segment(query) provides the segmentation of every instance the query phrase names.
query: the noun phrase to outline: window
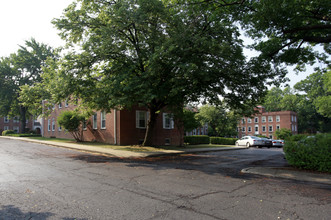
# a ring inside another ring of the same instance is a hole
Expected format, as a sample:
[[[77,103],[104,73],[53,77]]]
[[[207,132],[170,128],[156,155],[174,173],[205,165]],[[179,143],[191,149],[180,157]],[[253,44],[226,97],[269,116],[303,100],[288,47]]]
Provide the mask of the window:
[[[255,123],[258,123],[259,122],[259,118],[257,117],[255,117],[254,120]]]
[[[291,119],[292,123],[294,120],[294,116],[292,114]]]
[[[295,115],[294,117],[294,121],[296,122],[297,121],[297,117]]]
[[[51,122],[50,121],[52,120],[48,119],[48,131],[51,131]]]
[[[163,128],[166,129],[173,129],[174,127],[174,123],[172,114],[167,113],[163,113]]]
[[[294,131],[294,125],[292,125],[292,131]]]
[[[258,125],[255,125],[255,132],[258,132],[259,130],[259,129]]]
[[[273,126],[269,126],[269,132],[272,132],[273,130]]]
[[[246,130],[246,128],[244,127],[242,127],[242,132],[245,132]]]
[[[87,130],[87,121],[85,119],[83,122],[83,130]]]
[[[276,116],[276,122],[280,122],[280,116]]]
[[[16,115],[13,119],[13,123],[19,123],[19,117],[17,116]]]
[[[252,119],[250,118],[248,118],[247,121],[247,123],[252,123]]]
[[[19,133],[19,127],[18,126],[14,126],[13,129],[15,133]]]
[[[261,120],[263,124],[264,123],[266,122],[266,116],[262,116]]]
[[[268,116],[268,122],[273,122],[273,116]]]
[[[97,114],[96,112],[93,116],[93,129],[97,129]]]
[[[55,120],[56,119],[52,118],[52,131],[55,131]]]
[[[251,132],[252,131],[251,126],[248,126],[248,132]]]
[[[297,131],[297,125],[294,125],[295,129],[294,131]]]
[[[245,119],[243,117],[242,122],[242,124],[245,124]]]
[[[147,118],[148,112],[146,111],[136,111],[136,128],[146,128],[147,122]]]
[[[269,135],[269,138],[272,139],[273,139],[273,135]]]
[[[262,132],[266,132],[266,126],[262,126]]]
[[[276,128],[276,130],[280,130],[280,125],[277,125]]]
[[[9,130],[9,126],[4,126],[4,131]]]
[[[60,101],[59,105],[59,109],[63,108],[62,107],[62,103]]]
[[[105,129],[106,127],[106,113],[107,112],[103,111],[100,113],[101,117],[101,129]]]
[[[58,127],[58,131],[62,131],[62,128],[60,124]]]
[[[5,116],[4,119],[4,123],[9,123],[9,119],[8,116]]]
[[[66,99],[65,102],[65,107],[68,107],[69,103],[68,105],[68,99]]]

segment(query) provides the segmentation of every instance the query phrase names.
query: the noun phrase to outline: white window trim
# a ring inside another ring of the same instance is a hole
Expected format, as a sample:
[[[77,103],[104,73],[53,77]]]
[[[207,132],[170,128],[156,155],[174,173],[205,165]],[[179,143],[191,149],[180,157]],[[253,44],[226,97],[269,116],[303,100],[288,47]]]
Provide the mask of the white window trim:
[[[52,122],[52,131],[55,131],[55,119],[53,117]]]
[[[276,130],[280,130],[280,125],[278,123],[276,126]]]
[[[69,106],[68,101],[68,99],[66,99],[65,102],[65,107],[68,107]]]
[[[268,116],[268,122],[273,122],[273,116]]]
[[[106,129],[106,112],[105,111],[101,111],[100,114],[100,128],[102,129]],[[104,122],[104,127],[103,124],[103,120]]]
[[[271,125],[268,126],[268,131],[271,132],[273,132],[273,126]],[[271,129],[270,130],[270,128],[271,128]]]
[[[4,126],[4,131],[7,130],[9,130],[9,126]]]
[[[4,123],[9,123],[9,119],[8,116],[5,116],[4,119]]]
[[[276,122],[280,122],[280,116],[276,116]]]
[[[246,132],[246,127],[242,127],[242,132]]]
[[[87,130],[87,121],[85,120],[84,119],[83,123],[82,127],[83,125],[83,130]]]
[[[97,113],[95,113],[94,115],[93,113],[92,119],[93,129],[96,130],[97,128]]]
[[[262,132],[266,132],[266,126],[262,126]]]
[[[247,123],[252,123],[252,119],[251,118],[247,118]]]
[[[266,122],[266,116],[262,116],[261,118],[261,122],[264,123]]]
[[[168,113],[163,113],[163,129],[174,129],[174,122],[172,114]],[[169,126],[166,126],[166,122],[167,116],[170,120],[170,122]]]
[[[259,118],[257,117],[254,118],[254,123],[259,123]]]
[[[60,110],[62,107],[62,103],[60,102],[58,106]]]
[[[51,131],[51,119],[48,119],[48,131]]]
[[[143,129],[144,129],[148,126],[147,125],[149,114],[149,112],[140,110],[137,110],[136,113],[136,128]],[[145,126],[140,126],[140,117],[139,119],[140,113],[144,113],[145,117],[144,115],[145,119]]]
[[[248,126],[248,132],[251,132],[252,131],[251,126]]]

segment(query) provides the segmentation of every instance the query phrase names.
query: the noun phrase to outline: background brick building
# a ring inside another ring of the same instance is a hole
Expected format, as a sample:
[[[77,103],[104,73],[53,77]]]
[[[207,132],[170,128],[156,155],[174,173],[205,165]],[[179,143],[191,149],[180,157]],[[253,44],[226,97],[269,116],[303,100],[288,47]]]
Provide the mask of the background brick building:
[[[0,122],[0,134],[5,130],[13,130],[17,133],[20,133],[21,131],[21,122],[19,117],[17,116],[16,116],[12,118],[6,117],[1,117]],[[34,130],[33,125],[33,120],[31,119],[27,119],[26,122],[26,128],[30,130]]]
[[[286,128],[292,131],[292,134],[298,134],[298,129],[297,114],[292,111],[286,111],[266,112],[264,106],[258,106],[257,109],[259,113],[251,117],[243,117],[238,125],[238,137],[240,138],[247,135],[252,135],[254,136],[259,135],[263,135],[273,139],[276,138],[274,132],[282,128]]]
[[[83,131],[83,141],[94,141],[112,144],[123,145],[134,145],[141,144],[144,140],[146,129],[148,113],[144,108],[135,107],[130,110],[113,110],[109,113],[98,111],[86,121]],[[169,113],[165,112],[160,112],[156,122],[152,137],[153,137],[153,143],[157,145],[178,145],[183,142],[183,139],[178,128],[175,125]],[[50,137],[73,139],[72,135],[58,125],[57,120],[58,115],[63,111],[75,109],[78,106],[62,103],[59,105],[55,105],[49,117],[43,119],[43,137]]]

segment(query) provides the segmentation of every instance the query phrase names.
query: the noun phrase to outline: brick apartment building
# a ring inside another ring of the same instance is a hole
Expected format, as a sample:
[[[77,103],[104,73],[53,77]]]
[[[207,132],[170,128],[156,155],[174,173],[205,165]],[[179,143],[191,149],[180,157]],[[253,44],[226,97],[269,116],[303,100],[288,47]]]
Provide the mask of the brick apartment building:
[[[135,107],[130,110],[113,110],[109,113],[102,111],[98,111],[88,119],[86,123],[84,123],[83,134],[83,141],[94,141],[119,145],[134,145],[141,144],[144,140],[146,129],[148,113],[144,108]],[[153,133],[153,143],[157,145],[178,145],[183,142],[182,138],[169,113],[165,112],[161,112],[158,117],[156,123]],[[52,111],[49,117],[43,119],[43,136],[48,137],[65,138],[72,139],[71,134],[67,132],[58,125],[57,120],[58,115],[63,111],[75,109],[77,106],[65,102],[54,106]]]
[[[10,118],[6,116],[7,117],[1,117],[0,122],[0,136],[2,132],[6,130],[13,130],[17,133],[20,133],[21,125],[20,118],[17,116]],[[26,128],[30,130],[35,130],[34,127],[34,121],[30,119],[27,119],[26,122]]]
[[[264,106],[258,106],[257,109],[259,113],[251,117],[243,117],[238,125],[238,137],[240,138],[247,135],[263,135],[268,137],[272,139],[275,138],[275,131],[284,128],[290,129],[294,135],[298,133],[298,129],[297,114],[292,111],[286,111],[266,112]]]

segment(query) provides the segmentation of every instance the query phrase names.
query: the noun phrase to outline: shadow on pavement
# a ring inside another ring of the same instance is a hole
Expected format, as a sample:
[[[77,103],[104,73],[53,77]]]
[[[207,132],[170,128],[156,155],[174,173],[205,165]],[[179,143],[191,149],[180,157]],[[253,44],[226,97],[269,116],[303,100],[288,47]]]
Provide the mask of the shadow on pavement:
[[[1,206],[0,209],[0,219],[7,220],[29,219],[38,220],[46,220],[50,217],[55,215],[54,213],[48,212],[23,212],[20,208],[16,207],[13,205],[8,205],[4,206]],[[85,218],[74,218],[64,217],[66,218],[62,218],[62,220],[88,220]]]
[[[126,166],[135,168],[140,167],[144,167],[151,168],[155,170],[173,169],[192,170],[203,172],[210,175],[217,174],[227,177],[245,179],[252,179],[261,178],[260,176],[252,174],[245,174],[240,171],[247,166],[254,166],[254,164],[250,163],[243,164],[236,156],[232,155],[223,155],[223,156],[212,154],[193,154],[171,155],[155,157],[139,158],[123,158],[109,157],[100,155],[84,154],[79,155],[71,156],[71,158],[89,163],[124,163]],[[272,161],[270,160],[264,160],[262,161],[255,161],[252,163],[256,163],[256,166],[261,166],[261,164]],[[281,158],[276,158],[276,160],[283,159]]]

